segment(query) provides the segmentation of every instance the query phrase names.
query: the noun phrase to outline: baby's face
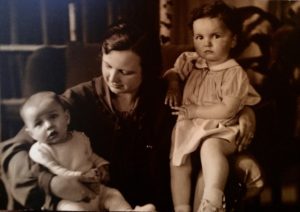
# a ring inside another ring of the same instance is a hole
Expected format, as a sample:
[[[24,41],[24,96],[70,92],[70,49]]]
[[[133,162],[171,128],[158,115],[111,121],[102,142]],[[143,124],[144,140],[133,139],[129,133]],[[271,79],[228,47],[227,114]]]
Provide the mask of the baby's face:
[[[232,33],[219,18],[212,18],[207,17],[203,18],[199,18],[193,22],[193,39],[195,48],[197,53],[207,61],[209,65],[217,65],[222,63],[229,59],[229,55],[230,51],[236,44],[236,37]]]
[[[25,108],[24,113],[24,120],[26,127],[26,129],[33,138],[38,141],[46,143],[51,144],[62,142],[67,138],[67,129],[70,118],[69,117],[69,113],[63,109],[61,105],[54,101],[55,100],[49,99],[51,100],[43,100],[37,105],[30,105]]]

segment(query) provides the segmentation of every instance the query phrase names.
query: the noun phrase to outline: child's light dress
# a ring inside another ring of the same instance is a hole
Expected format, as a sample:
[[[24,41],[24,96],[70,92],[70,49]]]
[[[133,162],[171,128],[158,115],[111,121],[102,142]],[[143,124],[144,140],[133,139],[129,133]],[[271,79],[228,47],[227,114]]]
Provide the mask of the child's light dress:
[[[221,103],[223,98],[226,96],[236,98],[240,101],[239,111],[246,105],[254,105],[260,101],[260,97],[259,95],[250,84],[246,73],[237,62],[233,59],[228,60],[225,62],[216,66],[208,67],[204,59],[199,57],[196,52],[183,52],[178,58],[175,63],[174,67],[166,72],[176,72],[185,83],[183,98],[183,104],[188,104],[192,103],[200,105],[207,106]],[[179,166],[183,164],[187,156],[198,148],[202,141],[209,137],[220,138],[228,142],[235,142],[237,136],[239,132],[238,118],[235,116],[229,119],[203,119],[199,118],[189,119],[183,119],[179,116],[178,118],[172,134],[171,161],[173,166]]]

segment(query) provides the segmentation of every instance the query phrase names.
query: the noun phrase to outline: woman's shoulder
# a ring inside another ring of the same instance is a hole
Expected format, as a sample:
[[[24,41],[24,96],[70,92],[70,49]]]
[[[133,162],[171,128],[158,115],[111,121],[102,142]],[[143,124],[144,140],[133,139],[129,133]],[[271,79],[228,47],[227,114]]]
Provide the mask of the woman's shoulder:
[[[102,80],[101,78],[103,77],[98,77],[89,81],[81,83],[72,87],[67,89],[62,95],[62,99],[66,101],[67,103],[72,104],[76,101],[80,101],[85,100],[83,101],[94,100],[92,101],[96,100],[94,99],[98,94],[97,90],[99,86],[101,87]]]

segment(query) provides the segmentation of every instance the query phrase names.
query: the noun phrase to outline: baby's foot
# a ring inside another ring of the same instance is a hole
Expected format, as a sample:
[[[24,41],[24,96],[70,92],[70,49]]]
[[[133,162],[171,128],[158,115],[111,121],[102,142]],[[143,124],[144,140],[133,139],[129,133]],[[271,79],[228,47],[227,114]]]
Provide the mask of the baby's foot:
[[[204,198],[201,202],[200,206],[198,210],[198,212],[225,212],[225,204],[224,204],[220,207],[218,207],[214,205],[209,201],[205,199]]]
[[[155,206],[152,204],[145,204],[147,205],[140,206],[136,206],[133,210],[133,211],[142,212],[155,212],[156,210]]]

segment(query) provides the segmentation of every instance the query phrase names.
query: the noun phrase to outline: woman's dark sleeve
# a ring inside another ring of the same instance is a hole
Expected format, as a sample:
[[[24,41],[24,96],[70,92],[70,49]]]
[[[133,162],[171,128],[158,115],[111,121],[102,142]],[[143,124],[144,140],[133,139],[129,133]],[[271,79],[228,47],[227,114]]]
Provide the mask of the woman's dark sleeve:
[[[51,197],[49,194],[49,185],[53,175],[45,170],[37,164],[31,161],[28,153],[33,141],[27,134],[23,129],[15,137],[9,140],[2,142],[0,146],[1,156],[1,177],[7,191],[8,195],[8,209],[18,209],[15,207],[21,207],[33,209],[40,209],[44,206],[48,208],[50,207]]]

